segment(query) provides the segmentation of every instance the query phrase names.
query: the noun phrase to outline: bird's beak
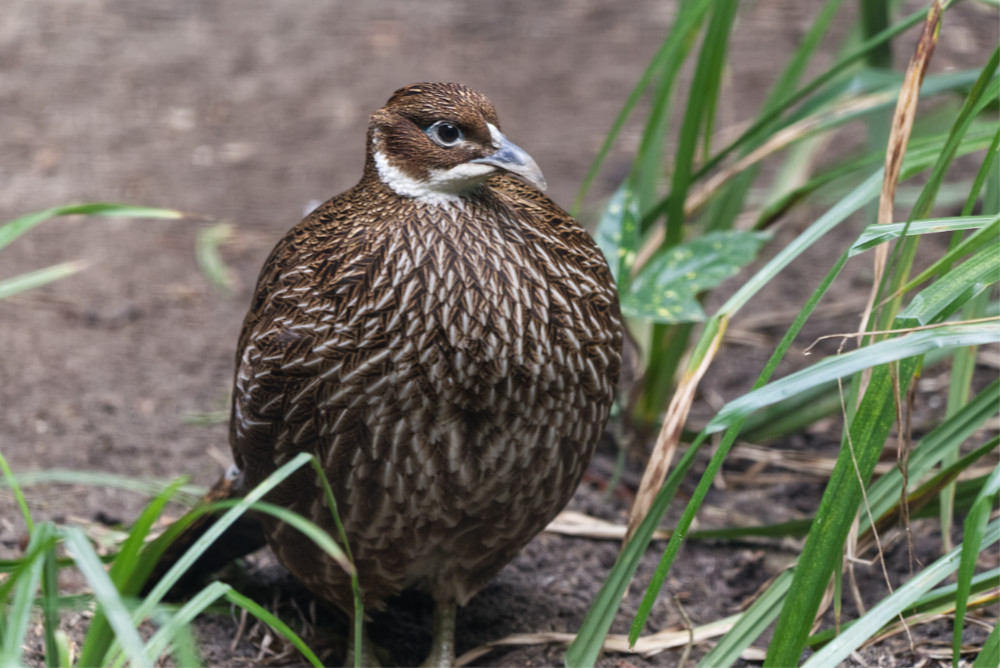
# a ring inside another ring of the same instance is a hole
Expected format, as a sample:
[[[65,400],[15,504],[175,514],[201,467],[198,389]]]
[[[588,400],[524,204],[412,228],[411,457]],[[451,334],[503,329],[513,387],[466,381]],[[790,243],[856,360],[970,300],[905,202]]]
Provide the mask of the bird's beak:
[[[547,186],[545,179],[540,169],[532,157],[525,151],[510,141],[494,126],[490,124],[495,152],[488,156],[472,160],[469,162],[492,165],[519,176],[543,192]]]

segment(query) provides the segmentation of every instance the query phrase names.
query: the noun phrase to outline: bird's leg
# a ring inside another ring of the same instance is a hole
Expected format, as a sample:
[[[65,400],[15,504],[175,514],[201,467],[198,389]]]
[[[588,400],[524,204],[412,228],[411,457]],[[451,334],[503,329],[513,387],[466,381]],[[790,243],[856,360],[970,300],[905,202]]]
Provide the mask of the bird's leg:
[[[434,611],[432,627],[432,644],[431,653],[421,666],[427,668],[449,668],[455,665],[455,639],[456,603],[451,599],[436,601]]]

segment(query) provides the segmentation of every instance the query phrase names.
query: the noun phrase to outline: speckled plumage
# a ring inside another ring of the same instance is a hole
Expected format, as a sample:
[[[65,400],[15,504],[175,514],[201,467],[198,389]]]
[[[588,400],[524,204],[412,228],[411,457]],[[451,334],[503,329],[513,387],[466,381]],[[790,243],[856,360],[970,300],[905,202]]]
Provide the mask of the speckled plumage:
[[[378,152],[404,177],[420,185],[432,174],[475,174],[467,165],[496,149],[499,123],[486,97],[453,84],[422,84],[402,89],[371,118],[366,169],[358,185],[317,208],[280,241],[264,265],[239,341],[230,438],[237,462],[251,487],[300,451],[317,454],[331,483],[358,568],[366,607],[379,608],[387,597],[409,586],[432,592],[436,599],[464,603],[564,506],[580,480],[609,413],[620,363],[622,332],[614,283],[598,247],[570,217],[537,189],[499,168],[440,196],[400,196],[374,162]],[[341,569],[292,528],[265,519],[269,542],[281,561],[313,591],[350,611],[350,583]],[[268,499],[305,515],[337,535],[314,474],[305,468],[277,488]],[[426,127],[441,118],[463,129],[462,146],[442,147],[427,140]]]

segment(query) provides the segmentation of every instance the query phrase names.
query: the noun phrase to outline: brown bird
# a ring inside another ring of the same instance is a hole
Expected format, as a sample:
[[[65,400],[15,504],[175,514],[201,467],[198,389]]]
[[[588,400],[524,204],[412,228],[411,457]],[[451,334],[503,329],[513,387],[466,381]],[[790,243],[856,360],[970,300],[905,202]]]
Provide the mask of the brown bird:
[[[562,509],[577,486],[609,414],[621,361],[622,327],[614,282],[599,248],[568,214],[540,192],[546,184],[533,158],[502,135],[494,107],[484,95],[458,84],[422,83],[399,89],[370,119],[365,169],[359,184],[321,205],[280,240],[264,265],[239,341],[230,435],[236,462],[251,487],[299,452],[315,454],[330,481],[355,561],[366,609],[380,609],[387,598],[408,587],[429,592],[435,602],[433,649],[428,664],[454,662],[454,614]],[[349,578],[327,555],[290,526],[265,517],[265,533],[279,560],[314,592],[352,614]],[[318,480],[307,467],[281,484],[268,498],[303,515],[338,536]]]

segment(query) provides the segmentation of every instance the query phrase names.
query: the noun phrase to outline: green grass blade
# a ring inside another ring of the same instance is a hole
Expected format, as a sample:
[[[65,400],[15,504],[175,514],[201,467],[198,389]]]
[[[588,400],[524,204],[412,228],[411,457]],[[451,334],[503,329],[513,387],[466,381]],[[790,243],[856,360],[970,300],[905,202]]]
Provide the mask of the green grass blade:
[[[908,306],[897,315],[895,322],[897,327],[916,327],[941,322],[958,311],[978,295],[1000,280],[1000,259],[996,252],[996,245],[984,249],[950,271],[914,296]]]
[[[55,526],[46,522],[36,526],[27,547],[27,559],[24,565],[4,586],[0,599],[7,609],[0,639],[0,666],[22,666],[22,651],[28,631],[35,595],[41,583],[46,556],[55,540]],[[11,591],[12,595],[7,599],[7,591]]]
[[[706,426],[706,432],[713,433],[722,430],[739,418],[743,418],[754,411],[829,381],[846,377],[868,368],[887,363],[921,355],[938,348],[952,348],[1000,341],[1000,326],[992,323],[946,325],[932,329],[916,331],[836,356],[829,357],[806,369],[791,374],[777,381],[727,403]]]
[[[0,227],[0,250],[8,245],[17,238],[39,224],[54,217],[73,215],[91,215],[140,218],[181,219],[185,214],[174,210],[108,203],[91,203],[56,207],[38,212],[27,214],[6,223]]]
[[[89,584],[100,607],[104,612],[110,625],[114,630],[116,638],[132,666],[153,666],[152,662],[147,659],[143,650],[143,644],[126,606],[82,529],[78,527],[65,527],[61,531],[66,547],[72,554],[78,568]]]
[[[1000,664],[1000,624],[996,624],[993,628],[986,640],[979,654],[973,664],[973,668],[994,668]]]
[[[44,470],[21,472],[4,481],[0,481],[0,487],[19,485],[23,488],[39,484],[60,484],[83,485],[119,489],[153,497],[172,487],[173,482],[152,478],[131,477],[95,471],[60,469],[48,469]],[[178,489],[176,501],[190,505],[200,500],[207,490],[204,486],[184,485]]]
[[[0,470],[3,474],[3,479],[0,483],[0,489],[5,485],[11,489],[26,525],[28,534],[31,535],[34,530],[34,523],[27,502],[17,478],[13,473],[6,460],[0,451]]]
[[[989,419],[995,415],[1000,404],[1000,380],[996,380],[981,392],[970,402],[923,437],[910,456],[907,475],[912,482],[920,481],[936,466],[946,459],[949,453],[957,453],[966,440]],[[878,518],[887,512],[894,504],[898,504],[903,481],[901,472],[896,468],[883,475],[872,486],[868,493],[868,500],[874,517]],[[869,521],[866,515],[860,518],[860,531],[867,530]]]
[[[991,54],[989,60],[966,98],[949,135],[949,139],[931,173],[914,207],[911,217],[924,218],[928,215],[947,171],[954,159],[961,141],[973,121],[983,110],[986,106],[994,103],[1000,93],[1000,79],[997,75],[997,68],[1000,63],[1000,45]]]
[[[701,660],[698,665],[707,668],[732,665],[737,662],[742,652],[756,640],[778,615],[782,603],[792,581],[792,571],[783,571],[742,615],[736,623]]]
[[[959,547],[920,571],[890,595],[883,599],[856,622],[815,654],[804,664],[804,668],[817,668],[837,665],[844,660],[866,640],[877,632],[885,624],[915,604],[919,598],[937,584],[957,570],[964,549]],[[990,524],[984,535],[984,547],[990,546],[1000,540],[1000,519]],[[973,559],[978,555],[972,554]]]
[[[133,617],[137,622],[148,616],[166,594],[197,559],[242,514],[248,510],[250,506],[256,503],[268,492],[310,460],[311,455],[301,453],[284,464],[251,491],[213,524],[184,554],[152,589],[144,600],[133,613]]]
[[[951,266],[962,258],[982,249],[993,250],[1000,244],[1000,216],[995,216],[986,227],[976,230],[966,238],[961,240],[944,254],[902,287],[902,292],[907,292],[923,282],[930,279],[936,275],[949,273]],[[967,314],[966,319],[971,319],[985,316],[985,310],[981,309]]]
[[[121,547],[109,572],[109,576],[120,593],[127,596],[137,595],[156,560],[145,561],[139,556],[149,532],[155,522],[161,515],[167,503],[184,484],[187,478],[183,477],[175,480],[152,501],[147,506],[133,525],[126,540]],[[114,639],[112,630],[103,611],[97,610],[81,646],[80,665],[98,665],[109,649]],[[143,571],[139,577],[133,577],[137,571]]]
[[[202,612],[220,598],[224,596],[231,590],[231,586],[221,582],[212,582],[197,593],[172,615],[154,634],[146,644],[145,649],[146,657],[152,661],[157,661],[168,649],[176,636]]]
[[[5,299],[15,294],[57,281],[74,274],[86,268],[87,264],[81,261],[71,261],[24,273],[8,279],[0,280],[0,300]]]
[[[997,495],[1000,490],[1000,468],[994,468],[975,501],[964,522],[961,555],[958,571],[955,618],[953,634],[953,665],[958,665],[960,655],[962,631],[964,627],[965,615],[973,577],[980,548],[987,539],[986,535],[989,518],[997,499]]]
[[[706,112],[711,102],[711,95],[718,90],[724,68],[729,34],[734,21],[738,3],[731,0],[721,0],[716,3],[706,32],[689,91],[687,104],[679,133],[666,215],[666,233],[662,247],[672,247],[682,242],[685,219],[684,207],[692,180],[693,167],[701,132],[708,136],[712,130],[706,119]],[[642,211],[648,210],[652,202],[646,199],[642,204]]]
[[[865,57],[868,52],[925,20],[927,13],[927,9],[920,9],[881,33],[867,40],[852,51],[842,57],[829,68],[798,90],[779,100],[750,127],[735,140],[714,156],[695,174],[694,178],[698,179],[711,172],[731,153],[747,146],[751,146],[762,137],[770,133],[781,125],[776,123],[783,113],[844,73]],[[943,4],[947,7],[953,4],[953,0]]]
[[[810,62],[816,50],[841,6],[843,0],[828,0],[819,12],[763,104],[759,113],[759,117],[774,111],[781,101],[791,95]],[[754,165],[737,175],[719,197],[714,198],[705,217],[707,230],[731,228],[737,216],[742,212],[747,195],[759,171],[759,165]],[[745,155],[768,135],[768,126],[762,126],[749,140],[740,152],[741,156]]]
[[[779,616],[764,666],[784,666],[797,664],[834,568],[839,565],[845,539],[861,502],[861,486],[867,486],[894,420],[894,380],[886,364],[874,370],[860,406],[849,423],[846,438],[825,490],[811,530],[799,559],[791,589]],[[901,393],[905,391],[916,363],[910,359],[901,364],[898,378]]]
[[[54,667],[59,665],[60,657],[59,645],[56,634],[59,630],[59,602],[58,569],[55,541],[52,541],[44,553],[43,559],[44,561],[42,577],[42,595],[41,604],[43,616],[43,626],[46,666]]]
[[[294,632],[290,627],[264,608],[251,599],[231,589],[224,594],[231,603],[244,609],[272,628],[295,646],[310,664],[318,668],[322,668],[323,664],[315,654],[302,639],[299,635]]]
[[[971,230],[977,230],[988,227],[1000,221],[1000,217],[994,216],[961,216],[963,217],[941,218],[913,221],[909,223],[894,223],[869,225],[852,245],[849,250],[849,256],[853,257],[884,243],[897,239],[904,235],[918,235]]]
[[[620,606],[625,592],[653,535],[689,468],[695,461],[698,447],[705,438],[699,437],[679,460],[655,498],[649,512],[631,539],[621,552],[588,612],[576,636],[564,655],[566,665],[572,668],[593,666],[598,658],[611,625]]]
[[[755,294],[783,270],[786,266],[829,231],[878,195],[881,187],[882,170],[878,170],[826,212],[792,242],[775,255],[763,268],[741,286],[720,308],[717,313],[731,315],[737,311]]]
[[[585,178],[571,210],[575,217],[578,213],[581,205],[606,156],[629,116],[648,87],[654,76],[671,63],[683,62],[682,50],[685,46],[684,37],[698,26],[713,0],[699,0],[695,3],[682,5],[669,34],[642,75],[614,122]]]
[[[745,415],[729,424],[729,428],[716,449],[668,543],[633,621],[630,632],[630,643],[634,644],[646,622],[649,614],[689,528],[724,460],[742,428]],[[764,387],[817,305],[845,264],[848,256],[844,253],[811,296],[775,349],[754,385],[755,389]],[[693,451],[709,432],[705,429],[688,449]],[[684,474],[679,465],[673,474]]]
[[[196,258],[199,268],[209,281],[211,285],[224,294],[231,294],[233,287],[233,282],[230,276],[229,271],[219,251],[219,246],[230,238],[234,232],[232,226],[226,223],[217,223],[201,230],[198,234],[196,240]]]

